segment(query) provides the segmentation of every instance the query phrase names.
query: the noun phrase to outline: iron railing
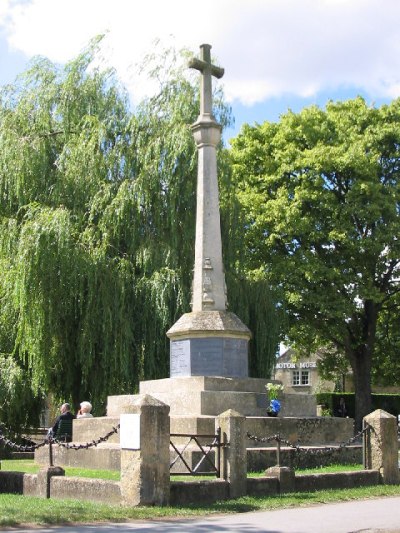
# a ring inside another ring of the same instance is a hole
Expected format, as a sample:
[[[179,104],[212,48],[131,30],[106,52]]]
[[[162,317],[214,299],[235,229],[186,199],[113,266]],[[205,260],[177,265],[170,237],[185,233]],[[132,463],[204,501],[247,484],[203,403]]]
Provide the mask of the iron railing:
[[[221,430],[219,427],[214,435],[208,435],[178,434],[174,433],[170,434],[170,444],[176,455],[170,463],[170,475],[211,476],[221,477],[221,449],[223,445],[221,439]],[[193,456],[193,452],[200,452],[200,458],[194,466],[189,465],[190,461],[186,460],[185,454]],[[180,448],[173,441],[174,438],[188,438],[186,444]],[[174,467],[180,462],[184,465],[185,470],[181,471]],[[204,444],[200,441],[210,439],[209,443]]]

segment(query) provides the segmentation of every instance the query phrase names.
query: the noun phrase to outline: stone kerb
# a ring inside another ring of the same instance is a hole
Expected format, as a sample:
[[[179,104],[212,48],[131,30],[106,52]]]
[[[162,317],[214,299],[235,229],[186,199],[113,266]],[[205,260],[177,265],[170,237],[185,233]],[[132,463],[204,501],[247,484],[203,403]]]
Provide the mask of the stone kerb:
[[[245,495],[247,490],[247,457],[245,427],[245,417],[230,408],[216,418],[216,428],[221,427],[221,433],[222,441],[225,446],[222,447],[222,477],[229,482],[229,498],[236,498]]]
[[[168,505],[170,495],[170,458],[169,454],[170,432],[169,406],[148,395],[137,395],[126,408],[120,419],[121,473],[121,496],[123,504],[131,506],[146,505]]]
[[[396,417],[380,409],[378,409],[364,418],[364,426],[371,429],[367,433],[364,441],[365,451],[364,449],[365,464],[365,468],[378,470],[380,473],[383,484],[396,484],[400,482],[398,459],[398,455],[397,422]]]

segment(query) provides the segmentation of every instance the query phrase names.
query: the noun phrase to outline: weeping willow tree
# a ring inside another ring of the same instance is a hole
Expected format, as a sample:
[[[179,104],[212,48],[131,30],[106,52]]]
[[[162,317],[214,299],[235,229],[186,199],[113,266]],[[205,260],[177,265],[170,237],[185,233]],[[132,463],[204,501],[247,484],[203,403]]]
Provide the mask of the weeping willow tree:
[[[159,89],[157,96],[144,100],[132,113],[127,95],[112,70],[95,68],[100,40],[95,40],[82,54],[63,68],[38,57],[14,85],[2,87],[0,97],[0,349],[4,358],[12,360],[24,374],[35,399],[48,391],[76,405],[83,399],[91,399],[96,414],[102,414],[107,394],[119,394],[136,392],[139,380],[166,377],[169,372],[169,348],[165,332],[190,306],[190,291],[194,251],[196,151],[190,127],[198,115],[198,86],[183,74],[185,52],[146,57],[148,74],[158,79]],[[238,228],[226,231],[228,283],[233,310],[259,332],[266,320],[272,320],[268,288],[246,273],[245,266],[233,252],[243,237]],[[253,345],[251,361],[254,373],[268,376],[278,340],[275,334],[272,341],[263,337]],[[221,91],[216,91],[214,111],[223,127],[232,120]],[[224,195],[223,208],[227,227],[244,227],[233,223],[235,196],[228,192]],[[220,186],[229,189],[229,178],[222,177]],[[260,304],[263,312],[255,311]]]

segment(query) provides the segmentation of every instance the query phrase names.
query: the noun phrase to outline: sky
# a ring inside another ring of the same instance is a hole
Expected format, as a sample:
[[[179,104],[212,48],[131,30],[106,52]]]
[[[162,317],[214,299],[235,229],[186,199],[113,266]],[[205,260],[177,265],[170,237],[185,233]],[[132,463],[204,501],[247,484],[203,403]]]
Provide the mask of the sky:
[[[32,56],[41,55],[61,64],[74,58],[94,36],[106,31],[105,52],[134,101],[152,92],[152,87],[137,75],[135,67],[146,55],[154,50],[154,40],[159,39],[165,46],[172,44],[178,49],[185,47],[198,54],[201,43],[211,44],[213,57],[226,71],[220,82],[235,116],[235,127],[224,133],[227,139],[237,135],[244,123],[252,124],[275,121],[289,109],[296,112],[313,103],[323,108],[329,100],[343,100],[362,95],[370,105],[380,105],[400,96],[400,0],[111,0],[0,0],[0,86],[11,82],[26,68]]]

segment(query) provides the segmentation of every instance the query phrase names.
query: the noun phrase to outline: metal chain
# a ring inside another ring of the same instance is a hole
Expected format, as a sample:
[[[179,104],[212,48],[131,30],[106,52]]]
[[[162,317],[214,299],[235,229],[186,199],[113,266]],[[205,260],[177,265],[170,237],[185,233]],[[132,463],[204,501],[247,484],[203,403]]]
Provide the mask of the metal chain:
[[[113,434],[117,433],[120,427],[120,423],[115,427],[113,426],[112,430],[105,435],[85,444],[81,444],[77,445],[65,443],[54,438],[47,438],[41,443],[36,443],[29,446],[25,445],[21,445],[14,442],[0,434],[0,442],[9,447],[17,451],[22,452],[33,452],[37,449],[41,448],[47,444],[56,444],[63,447],[76,450],[81,449],[87,449],[96,446],[101,443],[107,441]]]
[[[111,431],[105,435],[85,444],[81,444],[77,445],[75,444],[71,444],[57,440],[58,439],[51,439],[51,442],[56,444],[67,449],[77,450],[84,449],[88,449],[92,447],[96,447],[99,443],[106,442],[113,434],[117,433],[120,427],[119,423],[116,427],[113,426]]]
[[[42,443],[36,443],[33,445],[21,445],[14,442],[0,434],[0,443],[3,443],[4,445],[9,447],[20,452],[32,452],[37,449],[47,444],[46,440]]]
[[[326,447],[322,450],[312,450],[311,448],[307,448],[298,444],[294,444],[277,434],[271,436],[265,437],[258,437],[247,432],[248,439],[258,442],[265,443],[273,441],[283,444],[290,448],[294,449],[297,453],[303,452],[307,454],[322,455],[328,455],[328,454],[345,448],[356,441],[360,439],[363,434],[369,429],[365,428],[358,433],[354,436],[350,438],[345,442],[339,444],[335,446]]]

